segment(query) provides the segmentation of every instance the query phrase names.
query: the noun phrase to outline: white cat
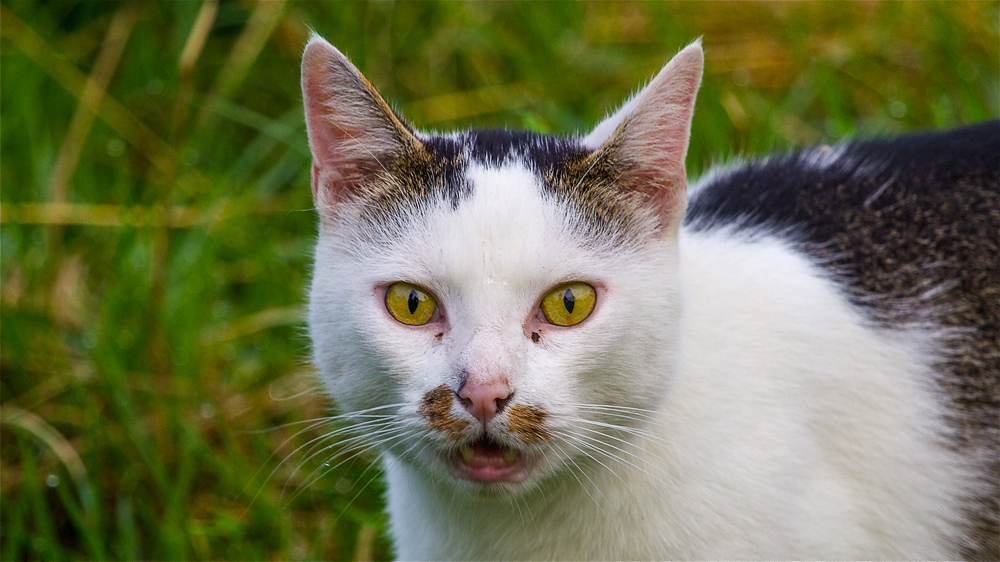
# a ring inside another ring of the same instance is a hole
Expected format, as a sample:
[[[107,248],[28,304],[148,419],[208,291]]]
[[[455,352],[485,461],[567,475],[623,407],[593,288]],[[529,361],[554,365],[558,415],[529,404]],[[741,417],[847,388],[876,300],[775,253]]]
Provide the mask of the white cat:
[[[682,50],[642,91],[582,139],[498,130],[434,136],[416,132],[394,113],[348,59],[320,37],[313,37],[304,53],[302,84],[313,165],[311,186],[321,220],[309,317],[315,360],[328,391],[383,455],[391,530],[400,559],[947,559],[996,553],[995,454],[1000,361],[997,350],[1000,288],[997,122],[951,133],[821,148],[713,173],[688,195],[684,161],[704,56],[699,42]],[[963,230],[938,217],[957,205]],[[986,394],[961,394],[977,384]]]

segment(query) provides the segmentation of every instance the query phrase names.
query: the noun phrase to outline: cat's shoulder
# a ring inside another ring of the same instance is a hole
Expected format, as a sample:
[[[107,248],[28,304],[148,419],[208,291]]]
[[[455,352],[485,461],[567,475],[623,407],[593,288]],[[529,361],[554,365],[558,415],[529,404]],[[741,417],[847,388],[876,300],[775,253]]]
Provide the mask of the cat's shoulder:
[[[881,297],[906,298],[914,304],[936,305],[944,300],[985,301],[1000,287],[1000,260],[996,235],[1000,228],[1000,121],[991,121],[943,132],[920,132],[894,138],[871,139],[817,147],[711,171],[692,188],[684,228],[691,232],[763,233],[786,238],[851,285],[858,305],[896,315],[900,307]],[[970,317],[953,324],[976,325],[984,319]],[[914,320],[914,307],[908,306],[902,320]],[[879,295],[875,301],[864,295]]]

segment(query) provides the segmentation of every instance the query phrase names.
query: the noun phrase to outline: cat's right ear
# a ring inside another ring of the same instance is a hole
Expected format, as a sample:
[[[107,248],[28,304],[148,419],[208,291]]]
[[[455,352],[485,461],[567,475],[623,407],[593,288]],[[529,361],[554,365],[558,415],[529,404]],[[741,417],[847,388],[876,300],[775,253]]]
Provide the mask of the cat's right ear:
[[[303,53],[301,82],[309,144],[313,159],[312,186],[314,201],[322,216],[325,211],[332,211],[337,203],[342,201],[370,175],[384,171],[383,161],[388,157],[421,148],[420,142],[354,65],[332,45],[314,33]]]
[[[627,164],[617,182],[622,190],[637,192],[654,208],[661,220],[664,232],[677,232],[686,206],[686,184],[685,162],[696,95],[700,85],[704,63],[704,56],[700,41],[696,41],[681,51],[665,65],[647,86],[628,101],[614,114],[601,123],[588,135],[582,139],[582,144],[593,151],[592,157]]]

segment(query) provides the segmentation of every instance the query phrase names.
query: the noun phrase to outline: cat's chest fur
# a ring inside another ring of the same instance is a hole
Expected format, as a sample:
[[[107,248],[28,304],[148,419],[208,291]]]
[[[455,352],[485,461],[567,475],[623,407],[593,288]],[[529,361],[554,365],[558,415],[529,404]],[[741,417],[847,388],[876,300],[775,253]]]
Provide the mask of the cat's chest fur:
[[[1000,383],[998,279],[995,232],[1000,229],[996,154],[1000,147],[997,123],[947,134],[817,149],[713,174],[688,194],[683,158],[703,61],[699,44],[686,48],[641,92],[585,137],[576,140],[496,130],[430,137],[410,130],[340,52],[315,37],[303,57],[303,88],[313,165],[313,192],[322,221],[310,305],[310,334],[325,387],[384,460],[391,530],[400,559],[935,558],[993,554],[996,525],[996,415]]]

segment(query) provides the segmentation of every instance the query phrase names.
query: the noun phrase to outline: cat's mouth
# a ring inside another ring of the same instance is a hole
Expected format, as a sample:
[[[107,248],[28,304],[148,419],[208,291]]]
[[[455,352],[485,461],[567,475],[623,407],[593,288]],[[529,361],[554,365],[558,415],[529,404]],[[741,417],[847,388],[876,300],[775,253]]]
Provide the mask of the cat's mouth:
[[[476,441],[461,446],[452,454],[451,465],[456,476],[465,479],[483,483],[500,482],[521,483],[529,476],[530,468],[524,454],[519,450],[505,446],[487,437],[482,437]]]

